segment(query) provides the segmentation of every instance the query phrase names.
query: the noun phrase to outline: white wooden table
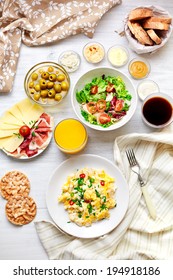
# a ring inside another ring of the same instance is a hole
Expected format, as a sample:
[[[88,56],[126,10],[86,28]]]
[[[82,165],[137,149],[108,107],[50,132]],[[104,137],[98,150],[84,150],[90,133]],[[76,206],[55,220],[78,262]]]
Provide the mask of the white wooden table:
[[[25,97],[23,82],[26,73],[30,67],[39,62],[51,60],[57,62],[59,54],[65,50],[72,49],[78,52],[81,56],[81,64],[80,68],[77,72],[70,74],[72,89],[75,82],[85,71],[93,68],[93,65],[88,64],[82,56],[82,52],[83,46],[90,40],[83,35],[77,35],[54,45],[34,48],[30,48],[23,45],[21,49],[16,76],[12,92],[8,94],[1,94],[0,99],[0,115],[12,105]],[[7,156],[2,152],[0,152],[0,176],[13,169],[21,170],[27,174],[31,182],[31,190],[30,194],[36,201],[38,208],[37,216],[35,220],[50,220],[46,206],[45,197],[49,178],[53,171],[61,162],[70,157],[70,155],[66,155],[60,152],[52,139],[51,143],[45,152],[41,155],[33,159],[26,161],[15,160]],[[4,209],[6,202],[0,196],[0,259],[47,259],[47,256],[41,244],[36,232],[33,222],[25,226],[17,227],[9,223],[6,218]],[[114,31],[120,29],[124,16],[133,8],[143,4],[148,5],[152,4],[161,6],[168,10],[173,17],[173,4],[172,0],[149,0],[141,1],[143,0],[134,1],[124,0],[122,5],[116,7],[109,11],[102,19],[96,30],[93,40],[102,43],[107,51],[110,46],[118,43],[127,46],[127,41],[125,37],[121,37]],[[120,135],[135,132],[142,132],[150,133],[154,132],[142,122],[141,115],[141,101],[139,100],[136,112],[131,120],[123,127],[115,131],[104,133],[87,128],[89,136],[89,140],[85,150],[81,153],[88,154],[87,153],[100,155],[112,161],[113,161],[113,143],[115,138]],[[151,66],[151,72],[149,78],[158,83],[161,91],[173,96],[173,79],[172,75],[173,71],[173,57],[172,53],[173,47],[173,35],[167,45],[158,52],[152,55],[144,55],[149,59]],[[59,106],[56,113],[54,114],[55,124],[61,120],[68,117],[76,117],[73,111],[70,100],[70,93]],[[111,66],[106,58],[98,66]],[[120,69],[129,76],[127,65]],[[136,57],[136,54],[130,50],[130,59]],[[138,82],[134,80],[134,85],[137,86]]]

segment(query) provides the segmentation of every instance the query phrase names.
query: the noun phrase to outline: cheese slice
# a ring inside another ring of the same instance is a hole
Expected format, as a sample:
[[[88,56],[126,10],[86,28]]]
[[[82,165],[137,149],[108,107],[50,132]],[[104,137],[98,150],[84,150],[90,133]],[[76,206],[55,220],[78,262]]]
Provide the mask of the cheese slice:
[[[2,149],[3,148],[5,143],[7,142],[5,141],[7,141],[13,136],[10,137],[0,138],[0,149]]]
[[[6,124],[14,124],[19,126],[20,127],[25,124],[22,122],[24,121],[16,119],[11,113],[7,111],[4,115],[3,118],[3,123]]]
[[[17,129],[6,130],[2,130],[1,128],[0,133],[0,138],[3,138],[11,136],[15,134],[18,134],[19,132],[19,128],[15,128]]]
[[[16,104],[10,108],[7,112],[8,112],[14,116],[14,117],[20,121],[22,120],[22,115]]]
[[[44,111],[44,108],[36,104],[32,104],[32,105],[28,111],[27,110],[24,116],[24,123],[31,128],[36,121],[37,121]]]
[[[32,108],[33,103],[27,98],[17,103],[16,105],[18,108],[23,118],[24,115],[25,117],[25,113],[29,110],[30,110],[31,106]]]
[[[7,152],[11,152],[10,153],[15,151],[20,145],[23,141],[25,139],[21,136],[19,137],[15,135],[14,135],[11,137],[6,141],[5,142],[3,145],[3,147]]]
[[[8,130],[17,129],[17,127],[19,131],[19,129],[21,126],[22,125],[18,126],[20,125],[10,124],[3,123],[1,124],[0,125],[0,131],[1,129],[4,130]]]

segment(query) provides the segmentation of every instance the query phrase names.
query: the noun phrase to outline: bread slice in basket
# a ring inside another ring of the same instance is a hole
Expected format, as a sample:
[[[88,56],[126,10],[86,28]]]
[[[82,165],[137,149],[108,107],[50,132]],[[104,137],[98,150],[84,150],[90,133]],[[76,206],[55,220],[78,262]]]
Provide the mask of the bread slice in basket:
[[[152,46],[153,44],[153,42],[147,33],[138,22],[132,22],[128,21],[128,26],[130,30],[136,39],[143,45],[148,45]]]
[[[148,32],[147,33],[152,40],[158,45],[161,44],[162,40],[156,33],[154,30],[150,29],[146,31]]]
[[[154,16],[153,15],[153,11],[151,9],[147,8],[137,8],[133,10],[132,10],[129,15],[129,20],[131,21],[135,21],[143,19],[150,17]]]
[[[149,18],[149,20],[145,20],[142,26],[144,27],[142,28],[149,29],[164,30],[166,30],[166,32],[169,28],[169,24],[162,22],[157,21],[159,22],[151,22]]]

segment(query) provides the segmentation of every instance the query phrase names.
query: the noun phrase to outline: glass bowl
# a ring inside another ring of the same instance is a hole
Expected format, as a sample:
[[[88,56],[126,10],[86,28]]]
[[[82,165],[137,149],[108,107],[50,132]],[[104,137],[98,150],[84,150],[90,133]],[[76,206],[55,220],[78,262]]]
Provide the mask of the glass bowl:
[[[55,106],[58,104],[65,98],[69,91],[70,85],[70,78],[66,70],[60,65],[56,63],[52,62],[42,62],[33,66],[27,73],[24,80],[24,88],[26,93],[29,98],[30,99],[36,103],[44,107],[50,107]]]
[[[102,61],[105,55],[105,51],[104,46],[97,42],[89,42],[91,43],[86,44],[83,49],[83,54],[84,58],[88,61],[87,62],[95,64],[98,63]]]
[[[87,143],[88,137],[86,129],[84,125],[79,121],[75,119],[71,118],[67,119],[65,119],[59,122],[55,128],[54,133],[54,139],[56,144],[61,151],[68,154],[75,154],[83,150]]]
[[[138,95],[142,101],[149,95],[153,93],[156,93],[160,91],[158,84],[152,80],[147,79],[142,81],[138,84],[137,91]]]
[[[128,62],[129,58],[129,53],[127,49],[123,46],[119,45],[115,45],[111,47],[110,47],[107,53],[107,58],[110,63],[111,64],[115,67],[121,67],[123,66]]]
[[[173,120],[173,98],[170,96],[164,93],[158,92],[159,93],[154,93],[149,95],[143,102],[142,107],[142,118],[145,123],[149,126],[155,128],[163,128],[169,125]]]
[[[61,65],[65,68],[67,72],[72,73],[70,72],[75,72],[79,67],[81,62],[80,55],[76,52],[72,50],[67,50],[63,52],[62,52],[59,57],[58,61],[60,65]]]
[[[151,69],[149,62],[145,59],[140,57],[139,57],[132,59],[129,63],[128,68],[130,75],[135,79],[142,79],[146,78],[149,74]]]

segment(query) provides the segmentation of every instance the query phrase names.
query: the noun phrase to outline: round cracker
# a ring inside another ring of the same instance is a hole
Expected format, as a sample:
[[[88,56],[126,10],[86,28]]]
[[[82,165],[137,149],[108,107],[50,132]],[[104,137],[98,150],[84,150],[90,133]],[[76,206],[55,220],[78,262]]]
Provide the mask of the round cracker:
[[[16,225],[24,225],[29,223],[35,218],[37,210],[37,207],[35,202],[31,197],[27,196],[22,196],[18,195],[10,198],[7,202],[5,207],[7,219],[12,223]]]
[[[28,177],[20,171],[15,170],[7,173],[1,178],[0,183],[0,191],[3,198],[7,200],[13,196],[20,195],[26,196],[29,194],[30,190],[30,183]]]

